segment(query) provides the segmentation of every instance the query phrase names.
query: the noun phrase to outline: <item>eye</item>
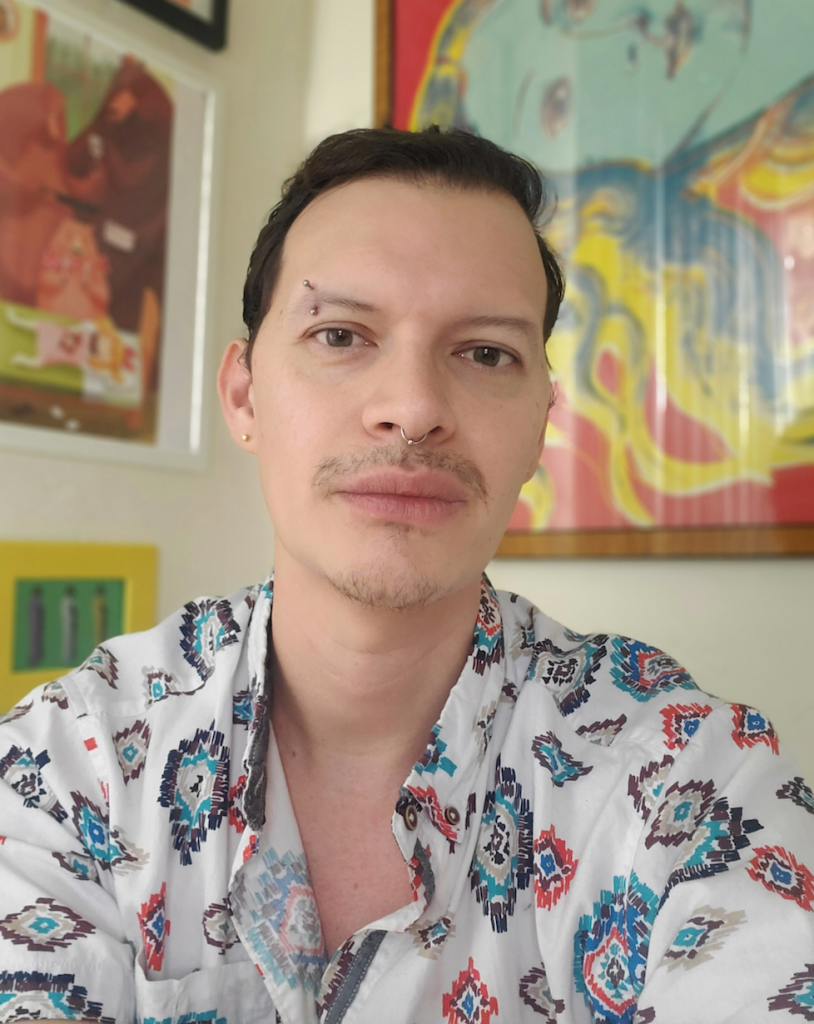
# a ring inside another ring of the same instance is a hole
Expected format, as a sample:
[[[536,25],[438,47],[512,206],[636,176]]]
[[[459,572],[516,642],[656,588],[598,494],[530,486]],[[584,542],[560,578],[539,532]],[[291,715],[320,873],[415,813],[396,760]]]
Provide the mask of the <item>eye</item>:
[[[357,337],[356,333],[346,328],[324,328],[313,333],[312,337],[321,337],[327,346],[337,348],[347,348],[352,346],[354,338]]]
[[[485,367],[494,368],[507,365],[512,362],[517,362],[516,358],[510,353],[500,348],[493,346],[481,345],[467,350],[461,353],[461,356]]]

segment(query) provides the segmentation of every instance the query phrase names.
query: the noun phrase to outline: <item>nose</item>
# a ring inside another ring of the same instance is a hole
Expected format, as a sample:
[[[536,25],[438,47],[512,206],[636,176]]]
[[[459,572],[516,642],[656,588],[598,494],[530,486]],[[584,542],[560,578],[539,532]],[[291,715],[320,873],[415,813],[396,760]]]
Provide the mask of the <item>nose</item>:
[[[418,444],[440,443],[447,439],[454,431],[454,417],[448,394],[449,380],[436,354],[415,340],[412,344],[406,339],[379,360],[373,374],[363,415],[364,427],[379,443]]]

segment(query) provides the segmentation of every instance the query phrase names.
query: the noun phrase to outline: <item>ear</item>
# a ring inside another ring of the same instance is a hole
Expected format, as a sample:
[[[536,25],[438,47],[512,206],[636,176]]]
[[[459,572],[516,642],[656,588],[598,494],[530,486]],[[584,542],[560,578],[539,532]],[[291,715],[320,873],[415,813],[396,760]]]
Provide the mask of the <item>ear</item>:
[[[234,442],[244,450],[254,452],[256,448],[256,426],[253,407],[252,380],[250,372],[244,363],[243,358],[247,349],[247,342],[243,340],[233,340],[228,346],[222,359],[217,378],[218,392],[224,417]],[[243,440],[243,435],[247,435],[247,440]]]

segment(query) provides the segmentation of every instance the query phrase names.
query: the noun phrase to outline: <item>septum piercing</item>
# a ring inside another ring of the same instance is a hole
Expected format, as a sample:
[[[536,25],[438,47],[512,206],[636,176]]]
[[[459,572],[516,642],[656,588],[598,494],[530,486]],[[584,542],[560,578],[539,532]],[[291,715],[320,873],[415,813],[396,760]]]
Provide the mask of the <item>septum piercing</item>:
[[[401,436],[406,443],[410,446],[420,444],[425,440],[428,435],[428,432],[425,432],[421,439],[416,440],[408,438],[405,433],[402,426],[400,428]]]

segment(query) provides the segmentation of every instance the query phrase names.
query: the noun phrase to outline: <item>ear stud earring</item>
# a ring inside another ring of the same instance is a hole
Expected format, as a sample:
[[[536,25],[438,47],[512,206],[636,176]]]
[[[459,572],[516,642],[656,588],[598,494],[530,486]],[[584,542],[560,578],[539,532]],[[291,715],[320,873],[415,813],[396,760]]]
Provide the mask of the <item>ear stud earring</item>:
[[[241,437],[244,442],[248,440],[249,440],[249,435],[244,433],[244,434],[241,435]]]

